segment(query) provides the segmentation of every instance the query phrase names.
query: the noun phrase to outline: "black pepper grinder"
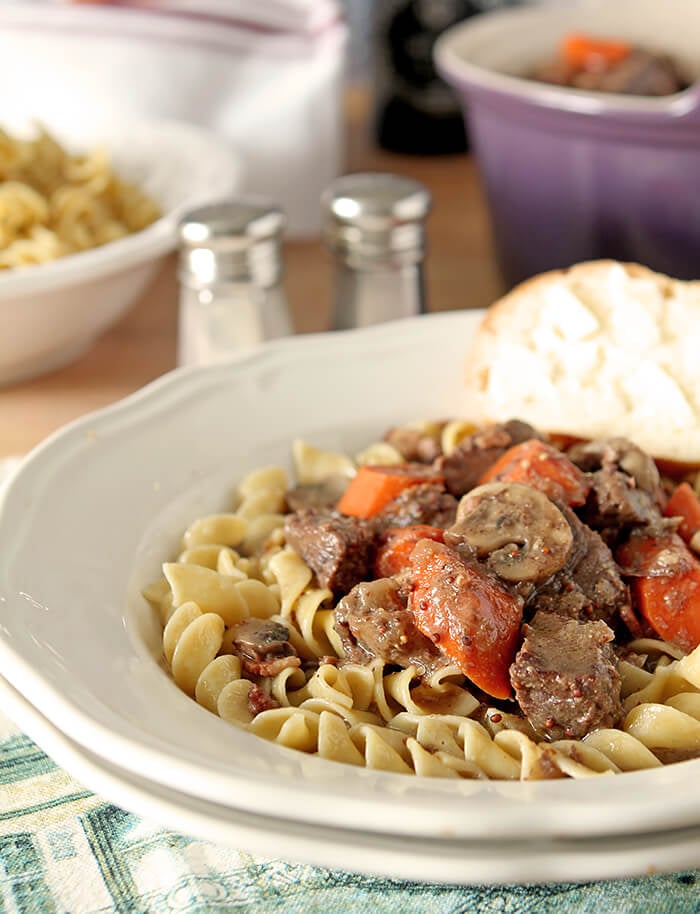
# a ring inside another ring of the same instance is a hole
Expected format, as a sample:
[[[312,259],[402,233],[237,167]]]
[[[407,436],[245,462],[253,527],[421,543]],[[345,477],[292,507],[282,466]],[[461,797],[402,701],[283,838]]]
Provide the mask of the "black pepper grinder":
[[[457,23],[496,7],[516,4],[520,0],[377,0],[373,28],[376,97],[375,114],[375,137],[380,146],[391,151],[410,154],[429,155],[459,153],[468,149],[468,139],[460,104],[454,92],[439,76],[433,63],[433,46],[443,32]]]
[[[391,151],[413,154],[440,154],[466,151],[468,145],[463,117],[456,97],[436,72],[432,57],[433,45],[442,32],[455,23],[477,12],[469,0],[380,0],[377,4],[374,36],[376,61],[376,140],[381,147]]]

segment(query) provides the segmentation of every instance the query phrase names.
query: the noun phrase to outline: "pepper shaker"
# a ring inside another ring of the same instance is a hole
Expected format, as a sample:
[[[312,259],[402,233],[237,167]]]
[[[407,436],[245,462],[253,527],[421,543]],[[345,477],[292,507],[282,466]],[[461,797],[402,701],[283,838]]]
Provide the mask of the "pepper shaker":
[[[423,266],[426,243],[425,221],[431,205],[431,194],[421,182],[393,174],[375,173],[358,173],[340,177],[328,187],[322,197],[326,242],[335,255],[334,297],[332,327],[338,330],[370,325],[423,313],[425,309]]]
[[[278,207],[262,201],[226,200],[194,209],[185,214],[179,225],[179,269],[180,293],[178,339],[178,365],[190,365],[215,361],[264,341],[293,333],[288,308],[282,285],[282,265],[281,244],[284,216]]]

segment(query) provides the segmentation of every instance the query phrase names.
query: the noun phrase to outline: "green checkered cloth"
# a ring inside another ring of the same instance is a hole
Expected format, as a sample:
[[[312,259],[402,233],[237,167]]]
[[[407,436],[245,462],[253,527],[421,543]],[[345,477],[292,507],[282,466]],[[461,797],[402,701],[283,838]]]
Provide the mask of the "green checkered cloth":
[[[546,886],[473,887],[429,885],[361,876],[303,865],[254,857],[246,852],[170,831],[108,803],[79,785],[6,718],[0,715],[0,914],[165,914],[170,911],[191,914],[356,914],[370,910],[375,914],[587,914],[672,914],[700,912],[700,872],[585,885],[569,884]]]
[[[242,849],[223,846],[175,832],[116,807],[82,787],[0,712],[0,914],[213,914],[357,914],[371,910],[373,914],[623,914],[687,914],[700,911],[700,871],[602,883],[541,886],[473,887],[430,885],[354,875],[311,866],[255,857]]]

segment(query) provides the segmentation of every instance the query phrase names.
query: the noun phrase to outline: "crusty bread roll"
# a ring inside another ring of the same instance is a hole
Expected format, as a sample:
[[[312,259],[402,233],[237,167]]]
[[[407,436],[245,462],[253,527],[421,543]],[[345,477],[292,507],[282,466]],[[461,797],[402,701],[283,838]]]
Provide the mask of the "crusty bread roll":
[[[476,392],[478,419],[499,421],[514,417],[525,419],[543,431],[590,438],[618,435],[629,437],[653,456],[700,466],[700,281],[682,282],[635,264],[595,261],[540,275],[521,284],[489,308],[470,348],[467,364],[467,385]]]

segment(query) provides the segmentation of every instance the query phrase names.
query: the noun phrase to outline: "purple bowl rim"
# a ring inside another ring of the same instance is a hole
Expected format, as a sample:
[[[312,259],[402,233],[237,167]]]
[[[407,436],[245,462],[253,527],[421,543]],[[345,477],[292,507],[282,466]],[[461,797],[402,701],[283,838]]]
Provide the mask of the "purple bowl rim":
[[[457,53],[454,46],[462,34],[482,27],[484,18],[533,18],[545,12],[542,8],[527,7],[514,9],[508,8],[489,12],[483,17],[467,20],[449,28],[438,38],[433,52],[436,68],[443,79],[458,90],[481,90],[540,108],[587,116],[622,116],[627,118],[676,120],[697,114],[700,118],[700,79],[680,92],[661,97],[632,96],[616,93],[605,93],[551,85],[488,69],[470,61]]]

